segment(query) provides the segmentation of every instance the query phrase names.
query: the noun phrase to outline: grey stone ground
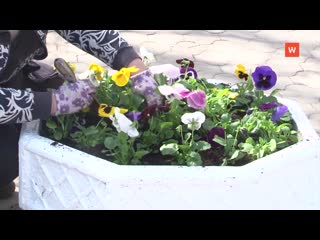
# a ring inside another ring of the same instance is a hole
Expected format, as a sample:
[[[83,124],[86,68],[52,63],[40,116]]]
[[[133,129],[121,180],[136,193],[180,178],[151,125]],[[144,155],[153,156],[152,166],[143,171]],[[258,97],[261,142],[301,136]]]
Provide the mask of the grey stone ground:
[[[220,79],[230,83],[238,81],[233,73],[236,65],[240,63],[252,70],[259,65],[267,65],[273,68],[278,76],[277,88],[281,89],[279,96],[297,101],[306,113],[315,129],[320,135],[320,31],[288,30],[272,30],[268,31],[248,30],[241,31],[205,30],[132,30],[128,31],[122,31],[123,37],[139,51],[139,47],[144,47],[154,53],[157,61],[155,64],[175,63],[176,59],[186,57],[193,60],[200,77]],[[49,55],[45,61],[51,64],[56,57],[63,57],[68,61],[76,64],[78,74],[86,71],[89,64],[94,62],[105,66],[103,63],[67,42],[55,33],[50,31],[47,40]],[[300,42],[300,57],[294,58],[285,58],[284,53],[284,42]],[[5,201],[0,201],[0,209],[17,209],[18,194]]]

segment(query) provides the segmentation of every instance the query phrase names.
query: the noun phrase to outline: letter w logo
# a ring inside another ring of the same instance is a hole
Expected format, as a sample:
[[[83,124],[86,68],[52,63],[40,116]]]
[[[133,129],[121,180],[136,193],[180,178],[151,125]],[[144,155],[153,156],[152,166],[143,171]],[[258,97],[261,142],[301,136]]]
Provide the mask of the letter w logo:
[[[285,57],[299,57],[300,54],[299,43],[285,43]]]

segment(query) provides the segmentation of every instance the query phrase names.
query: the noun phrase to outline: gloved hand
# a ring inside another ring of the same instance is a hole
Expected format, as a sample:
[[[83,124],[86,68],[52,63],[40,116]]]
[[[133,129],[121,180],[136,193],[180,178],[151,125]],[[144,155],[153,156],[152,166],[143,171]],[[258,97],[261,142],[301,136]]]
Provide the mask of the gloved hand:
[[[158,87],[157,83],[152,76],[152,73],[148,70],[147,70],[131,77],[133,89],[134,92],[145,97],[146,100],[149,107],[150,106],[154,105],[158,106],[162,105],[163,99],[163,97],[156,92],[156,88]]]
[[[84,108],[89,106],[93,102],[93,98],[92,94],[96,92],[96,89],[90,81],[86,79],[87,80],[79,80],[75,82],[67,82],[61,86],[56,90],[53,91],[53,96],[56,101],[56,111],[52,114],[56,116],[63,114],[69,114],[77,112]]]

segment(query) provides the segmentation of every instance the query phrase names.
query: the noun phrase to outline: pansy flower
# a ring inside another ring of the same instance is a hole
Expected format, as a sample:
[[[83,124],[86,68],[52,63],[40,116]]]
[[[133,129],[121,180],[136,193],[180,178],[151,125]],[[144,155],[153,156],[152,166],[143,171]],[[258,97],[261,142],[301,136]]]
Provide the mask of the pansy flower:
[[[247,81],[248,80],[248,76],[247,71],[243,65],[242,64],[238,64],[237,67],[236,71],[235,69],[235,74],[237,75],[239,79]]]
[[[252,74],[252,77],[254,81],[256,89],[261,90],[268,90],[275,86],[277,80],[277,76],[275,72],[268,66],[260,66],[259,68],[258,66]]]
[[[138,72],[139,70],[139,69],[135,67],[132,67],[128,68],[123,68],[121,69],[117,72],[112,75],[112,79],[115,83],[117,86],[121,87],[125,86],[128,82],[130,78],[130,74],[133,73]]]
[[[139,132],[137,130],[134,126],[133,122],[129,119],[123,114],[121,113],[121,109],[116,107],[114,109],[114,115],[109,117],[112,121],[113,126],[115,127],[118,132],[123,132],[127,134],[128,136],[133,137],[137,137],[139,136]]]
[[[274,122],[279,121],[277,120],[281,120],[279,119],[288,112],[288,107],[284,105],[276,107],[271,119]]]
[[[207,142],[211,144],[211,146],[216,147],[222,146],[220,144],[212,140],[217,136],[223,138],[225,138],[225,131],[224,129],[219,127],[214,127],[216,128],[212,128],[209,132],[206,137]]]
[[[133,121],[137,121],[141,118],[142,114],[142,112],[129,112],[125,114],[129,119]]]
[[[105,117],[109,118],[109,117],[114,115],[115,113],[115,107],[108,106],[107,104],[100,104],[98,111],[99,116],[101,117]],[[128,109],[119,108],[121,113],[125,113],[128,112]]]
[[[177,59],[176,62],[178,64],[182,66],[180,67],[188,67],[186,66],[193,68],[194,68],[194,63],[193,61],[186,58],[182,58],[184,59]]]
[[[90,64],[89,69],[89,70],[93,72],[97,80],[101,81],[102,79],[102,73],[105,71],[103,67],[97,64]]]
[[[198,75],[197,72],[194,68],[190,67],[181,67],[180,70],[180,78],[183,79],[187,79],[192,78],[197,79]]]
[[[188,94],[186,98],[187,100],[188,106],[189,106],[195,109],[204,109],[206,106],[206,95],[204,91],[198,90],[199,91],[194,91]]]
[[[272,109],[278,106],[277,103],[273,102],[269,102],[269,103],[260,104],[259,109],[263,111],[268,111],[266,110]]]
[[[186,113],[181,116],[181,122],[188,125],[188,128],[191,129],[197,130],[200,129],[201,125],[205,122],[205,115],[201,112],[194,112],[192,113]]]

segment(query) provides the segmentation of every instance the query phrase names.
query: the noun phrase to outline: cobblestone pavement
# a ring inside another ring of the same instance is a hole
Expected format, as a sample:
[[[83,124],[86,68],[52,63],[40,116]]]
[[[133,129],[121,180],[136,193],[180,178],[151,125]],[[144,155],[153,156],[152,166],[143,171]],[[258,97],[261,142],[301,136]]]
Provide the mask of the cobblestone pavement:
[[[125,39],[139,51],[139,47],[144,47],[155,54],[157,62],[153,64],[175,63],[176,59],[184,57],[194,60],[199,77],[220,79],[226,82],[238,82],[233,73],[237,64],[241,63],[252,70],[259,65],[267,65],[273,68],[278,76],[277,88],[281,89],[279,96],[297,101],[309,118],[316,131],[320,134],[320,31],[288,30],[245,30],[241,31],[205,30],[128,30],[121,31]],[[47,40],[49,55],[45,61],[52,65],[54,58],[63,57],[68,61],[76,64],[77,74],[86,71],[90,63],[94,62],[106,66],[102,62],[79,49],[66,41],[54,32],[49,32]],[[284,42],[300,42],[300,57],[285,58],[284,53]],[[5,203],[0,200],[0,209],[8,209],[17,204],[17,195]]]

